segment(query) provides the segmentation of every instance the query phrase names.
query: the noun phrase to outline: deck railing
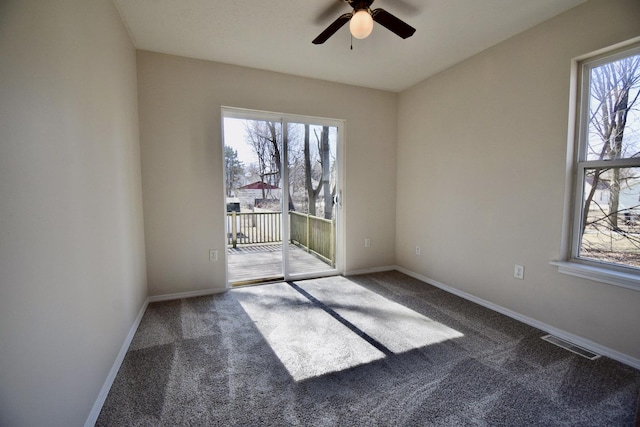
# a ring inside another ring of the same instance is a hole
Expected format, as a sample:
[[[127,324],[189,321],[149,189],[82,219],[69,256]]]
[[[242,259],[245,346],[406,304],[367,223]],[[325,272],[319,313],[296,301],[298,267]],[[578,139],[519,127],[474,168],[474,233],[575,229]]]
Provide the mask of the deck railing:
[[[235,248],[240,244],[278,243],[282,241],[281,230],[281,212],[250,212],[244,213],[232,212],[228,212],[227,215],[228,244]]]
[[[239,245],[253,245],[269,243],[278,243],[282,242],[281,225],[281,212],[227,212],[228,245],[235,248]],[[335,225],[334,221],[306,214],[290,211],[289,215],[290,227],[290,239],[292,243],[304,248],[307,252],[312,253],[332,266],[335,266]]]
[[[306,249],[306,251],[312,253],[331,265],[334,266],[335,254],[334,222],[323,218],[292,211],[290,213],[290,236],[291,242]]]

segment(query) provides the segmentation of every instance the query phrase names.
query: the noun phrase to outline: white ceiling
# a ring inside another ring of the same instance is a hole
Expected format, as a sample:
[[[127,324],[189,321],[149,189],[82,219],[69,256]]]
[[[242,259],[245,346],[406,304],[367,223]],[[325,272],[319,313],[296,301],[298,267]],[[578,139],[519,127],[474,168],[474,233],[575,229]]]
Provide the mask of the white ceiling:
[[[310,42],[341,14],[352,10],[348,4],[338,0],[113,0],[129,30],[136,48],[238,65],[384,90],[400,91],[454,64],[585,1],[581,0],[376,0],[371,7],[384,9],[416,28],[414,36],[404,40],[377,24],[368,39],[353,41],[353,50],[349,50],[351,41],[347,24],[323,45],[315,45]]]

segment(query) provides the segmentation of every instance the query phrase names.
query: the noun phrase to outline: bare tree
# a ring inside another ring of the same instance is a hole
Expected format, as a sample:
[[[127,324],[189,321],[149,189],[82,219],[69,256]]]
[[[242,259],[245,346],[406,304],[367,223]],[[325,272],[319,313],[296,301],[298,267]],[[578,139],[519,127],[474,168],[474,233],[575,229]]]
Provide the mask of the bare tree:
[[[313,131],[317,145],[318,158],[316,162],[312,162],[313,154],[312,156],[310,141],[310,125],[305,125],[304,140],[304,157],[305,185],[309,205],[308,210],[309,214],[317,217],[317,210],[316,203],[319,196],[322,192],[324,209],[323,214],[325,219],[331,219],[332,215],[332,209],[333,193],[331,190],[331,162],[329,132],[329,126],[323,126],[319,133],[317,128]],[[317,166],[319,166],[319,176],[317,176],[318,185],[314,187],[313,183],[314,177],[317,173]]]
[[[258,169],[260,178],[263,185],[261,185],[263,201],[270,196],[270,192],[269,188],[266,184],[273,186],[277,186],[281,185],[283,161],[282,154],[283,146],[289,146],[283,140],[280,123],[271,121],[246,121],[246,129],[247,141],[251,146],[256,154],[258,159]],[[287,189],[289,196],[288,210],[295,211],[295,208],[290,186]],[[292,138],[290,143],[294,143],[295,138]]]
[[[282,147],[280,129],[279,123],[275,122],[261,121],[246,121],[246,129],[247,141],[253,149],[258,159],[258,170],[261,182],[262,194],[263,200],[266,200],[270,192],[269,187],[263,184],[276,186],[280,184],[281,170],[281,153]]]
[[[289,185],[287,190],[289,195],[289,210],[296,211],[293,194],[297,196],[297,202],[303,206],[307,204],[308,213],[317,217],[317,206],[318,198],[322,196],[324,209],[323,216],[328,219],[332,218],[333,198],[335,191],[335,183],[331,182],[334,170],[332,159],[330,140],[330,127],[326,126],[321,127],[310,125],[294,125],[287,128],[287,140],[284,146],[288,148]],[[264,121],[247,121],[245,127],[248,142],[257,156],[258,162],[257,168],[261,181],[267,184],[276,185],[281,185],[283,138],[279,123]],[[263,199],[268,198],[268,190],[263,186]],[[307,196],[301,198],[297,193],[300,189]],[[311,138],[315,138],[315,146],[312,146]],[[304,134],[301,138],[302,128],[304,128]]]
[[[311,215],[316,216],[316,200],[322,189],[323,181],[320,181],[316,187],[313,186],[312,174],[312,170],[310,140],[310,127],[308,124],[304,126],[304,160],[305,182],[305,187],[307,192],[308,206],[308,213]]]
[[[640,170],[633,161],[629,166],[607,163],[619,160],[640,158],[640,113],[638,109],[640,92],[640,54],[623,58],[589,68],[589,90],[582,101],[588,104],[587,128],[585,162],[585,192],[583,202],[580,252],[586,256],[603,261],[640,267],[640,230],[638,226],[638,211],[640,204],[637,193],[640,186]],[[591,166],[588,162],[600,162]]]
[[[331,178],[329,135],[329,127],[325,126],[322,129],[320,138],[316,132],[316,136],[319,144],[318,150],[320,155],[320,162],[322,173],[322,185],[324,189],[323,193],[324,199],[324,219],[331,219],[332,215],[332,193],[330,189],[330,176]]]
[[[637,157],[639,153],[626,153],[623,142],[629,113],[637,102],[640,92],[637,87],[640,81],[640,56],[633,56],[621,60],[608,63],[592,69],[591,80],[591,108],[589,120],[590,133],[601,143],[595,144],[589,144],[589,158],[595,157],[599,160],[614,160],[622,158]],[[621,184],[630,176],[624,176],[624,171],[619,168],[599,168],[593,170],[591,177],[591,189],[585,199],[583,213],[583,234],[586,227],[594,222],[589,221],[589,210],[595,202],[594,197],[596,190],[604,184],[608,186],[610,194],[606,219],[612,230],[619,230],[618,220]],[[608,182],[604,182],[604,174],[608,175]],[[634,89],[636,93],[631,96]]]

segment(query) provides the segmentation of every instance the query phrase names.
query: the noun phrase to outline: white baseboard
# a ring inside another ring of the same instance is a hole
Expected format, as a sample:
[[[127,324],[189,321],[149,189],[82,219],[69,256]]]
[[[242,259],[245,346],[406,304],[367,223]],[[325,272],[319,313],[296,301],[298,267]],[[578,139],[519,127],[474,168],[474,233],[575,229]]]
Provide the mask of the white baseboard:
[[[521,314],[470,294],[421,275],[396,265],[395,269],[401,272],[431,285],[502,314],[556,336],[593,352],[613,359],[630,366],[636,369],[640,369],[640,360],[569,332],[564,331],[540,321]]]
[[[228,289],[224,288],[222,289],[210,289],[178,293],[152,296],[151,295],[148,299],[149,302],[153,302],[166,301],[186,298],[190,298],[209,295],[227,292]]]
[[[399,266],[396,265],[356,270],[344,272],[344,276],[373,273],[396,270],[443,290],[495,311],[556,336],[599,354],[628,365],[636,369],[640,369],[640,360],[571,333],[564,331],[532,318],[526,316],[429,278]],[[149,303],[216,294],[226,292],[228,289],[211,289],[206,290],[160,295],[149,297],[145,300],[128,334],[104,383],[85,423],[85,427],[90,427],[94,426],[130,345]]]
[[[85,427],[90,427],[94,426],[123,361],[149,303],[201,296],[226,292],[228,289],[211,289],[206,290],[160,295],[146,298],[127,336],[124,341],[113,365],[103,385],[95,402],[85,423]]]
[[[346,271],[342,274],[345,276],[348,276],[366,274],[375,273],[379,272],[390,271],[398,269],[398,267],[394,265],[390,265],[392,266],[387,266],[379,267],[364,269]]]
[[[94,426],[118,372],[140,323],[145,312],[149,302],[149,298],[147,298],[142,305],[134,322],[130,329],[128,334],[125,339],[110,371],[101,389],[85,423],[85,427],[90,427]]]

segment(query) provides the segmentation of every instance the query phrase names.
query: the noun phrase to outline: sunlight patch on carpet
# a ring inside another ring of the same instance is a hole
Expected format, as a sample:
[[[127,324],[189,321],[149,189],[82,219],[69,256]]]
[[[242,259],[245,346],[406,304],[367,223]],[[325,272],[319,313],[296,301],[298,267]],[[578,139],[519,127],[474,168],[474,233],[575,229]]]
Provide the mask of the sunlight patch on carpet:
[[[405,306],[392,301],[343,277],[334,277],[297,282],[300,287],[330,307],[343,317],[396,354],[444,342],[453,339],[463,337],[462,333],[416,312]]]
[[[329,373],[343,370],[383,358],[384,354],[356,335],[346,327],[321,309],[316,307],[303,296],[285,283],[279,283],[232,290],[243,308],[295,381],[299,381]]]
[[[281,283],[235,289],[232,291],[243,308],[295,381],[302,380],[348,369],[384,358],[385,354],[397,354],[464,336],[460,332],[432,320],[402,305],[389,300],[342,277],[333,277],[314,280],[298,281],[293,284]]]

